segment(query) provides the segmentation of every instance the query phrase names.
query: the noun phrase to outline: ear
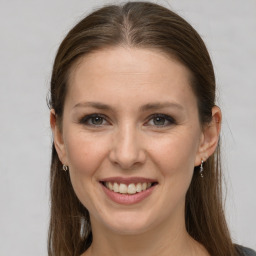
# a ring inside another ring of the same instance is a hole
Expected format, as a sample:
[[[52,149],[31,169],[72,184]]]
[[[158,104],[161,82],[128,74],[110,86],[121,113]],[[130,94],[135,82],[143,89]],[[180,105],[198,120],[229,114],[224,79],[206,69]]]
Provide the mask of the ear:
[[[50,123],[53,136],[54,145],[60,160],[63,164],[68,165],[67,163],[65,146],[63,140],[62,131],[61,133],[60,128],[57,123],[57,118],[54,109],[51,109],[50,114]]]
[[[215,105],[212,109],[212,118],[211,122],[204,125],[201,138],[199,147],[195,161],[195,166],[199,166],[200,165],[202,160],[205,161],[213,154],[218,144],[221,127],[221,123],[222,117],[220,108],[216,106]]]

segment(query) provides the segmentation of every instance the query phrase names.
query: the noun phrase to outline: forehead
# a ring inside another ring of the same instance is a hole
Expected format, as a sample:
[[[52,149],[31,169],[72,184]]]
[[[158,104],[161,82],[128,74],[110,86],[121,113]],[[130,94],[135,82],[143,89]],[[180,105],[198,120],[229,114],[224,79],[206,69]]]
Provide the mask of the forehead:
[[[185,104],[188,100],[196,101],[190,83],[191,73],[186,67],[176,60],[159,51],[150,49],[129,48],[121,47],[116,47],[97,51],[83,57],[79,61],[73,68],[70,75],[68,94],[74,101],[92,100],[97,98],[97,101],[105,101],[110,100],[113,104],[119,101],[127,103],[127,99],[132,104],[141,101],[146,104],[150,101],[155,100],[159,100],[168,101],[166,100],[179,101]]]

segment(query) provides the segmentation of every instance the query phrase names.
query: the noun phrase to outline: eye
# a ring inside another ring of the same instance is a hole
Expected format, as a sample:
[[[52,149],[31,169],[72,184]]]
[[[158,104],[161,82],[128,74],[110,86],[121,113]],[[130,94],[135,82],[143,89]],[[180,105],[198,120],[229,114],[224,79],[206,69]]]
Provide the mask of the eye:
[[[100,114],[90,114],[92,115],[88,115],[82,118],[79,123],[84,124],[82,125],[95,126],[100,126],[107,125],[108,123],[105,116]]]
[[[152,126],[156,126],[161,128],[162,127],[170,126],[171,125],[176,124],[175,120],[171,116],[163,114],[155,114],[153,115],[152,115],[146,125]]]

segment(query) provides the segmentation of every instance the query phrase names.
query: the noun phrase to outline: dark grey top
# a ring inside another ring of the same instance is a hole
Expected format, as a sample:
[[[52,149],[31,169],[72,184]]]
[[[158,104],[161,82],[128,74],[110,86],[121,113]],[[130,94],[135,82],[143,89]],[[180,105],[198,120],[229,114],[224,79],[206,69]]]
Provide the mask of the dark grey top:
[[[241,252],[241,256],[256,256],[256,252],[253,250],[252,249],[241,246],[239,246],[239,248]]]

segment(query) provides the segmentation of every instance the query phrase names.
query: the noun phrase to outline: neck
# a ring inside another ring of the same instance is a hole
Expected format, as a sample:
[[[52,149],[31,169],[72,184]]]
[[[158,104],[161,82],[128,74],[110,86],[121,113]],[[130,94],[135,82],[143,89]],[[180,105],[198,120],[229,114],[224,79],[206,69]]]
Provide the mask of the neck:
[[[208,255],[205,249],[198,243],[190,237],[186,231],[184,223],[175,223],[170,230],[168,225],[159,226],[153,230],[138,234],[133,235],[127,234],[117,234],[108,230],[108,229],[101,228],[100,232],[93,232],[93,242],[90,248],[86,252],[83,256],[110,256],[108,255],[117,256],[126,256],[130,255],[137,256],[145,255],[150,256],[156,255],[167,256],[190,256],[195,255],[199,256],[204,255]]]

